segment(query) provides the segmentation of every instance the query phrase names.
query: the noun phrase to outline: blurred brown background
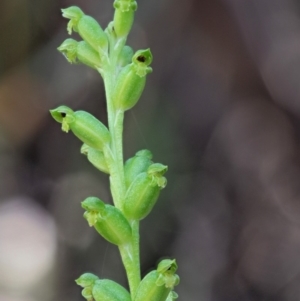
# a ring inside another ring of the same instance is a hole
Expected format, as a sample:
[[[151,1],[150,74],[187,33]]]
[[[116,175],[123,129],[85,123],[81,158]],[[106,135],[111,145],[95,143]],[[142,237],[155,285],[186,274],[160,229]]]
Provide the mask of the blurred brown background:
[[[292,0],[151,0],[139,0],[136,21],[128,42],[136,50],[150,46],[154,55],[153,74],[149,75],[146,89],[138,105],[126,114],[125,145],[126,159],[144,147],[153,151],[155,160],[169,165],[168,184],[152,214],[142,222],[142,265],[144,274],[162,257],[177,258],[181,283],[177,289],[181,301],[300,301],[300,169],[299,154],[300,116],[300,1]],[[56,49],[67,36],[66,21],[61,17],[60,8],[77,5],[97,19],[104,28],[113,16],[112,0],[1,0],[0,5],[0,301],[83,300],[74,281],[82,272],[90,271],[127,285],[116,248],[103,240],[83,221],[80,201],[91,194],[110,202],[107,177],[97,172],[79,152],[80,144],[73,136],[62,133],[59,125],[50,118],[48,110],[62,104],[89,111],[106,123],[106,112],[102,80],[97,73],[87,67],[70,65]]]

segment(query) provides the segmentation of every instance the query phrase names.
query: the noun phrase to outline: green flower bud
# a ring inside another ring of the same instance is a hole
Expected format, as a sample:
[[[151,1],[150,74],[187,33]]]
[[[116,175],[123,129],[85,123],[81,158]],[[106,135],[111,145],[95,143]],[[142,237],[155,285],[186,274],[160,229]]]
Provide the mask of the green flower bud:
[[[107,51],[108,45],[108,41],[106,35],[97,21],[92,17],[84,14],[82,10],[75,6],[73,6],[66,9],[62,9],[63,17],[70,19],[68,26],[68,33],[71,34],[73,30],[78,33],[83,39],[85,41],[97,51],[101,50],[103,51]]]
[[[79,35],[98,52],[99,52],[99,50],[107,51],[108,45],[108,40],[106,35],[99,24],[95,19],[90,16],[84,15],[79,21],[77,27]]]
[[[87,220],[90,227],[95,226],[95,225],[98,221],[99,217],[99,212],[103,212],[105,209],[105,203],[96,197],[87,197],[81,204],[82,208],[86,210],[86,211],[84,214],[84,216]]]
[[[148,174],[156,184],[158,186],[162,189],[163,188],[166,186],[167,182],[165,177],[163,177],[168,168],[167,166],[159,163],[155,163],[150,166],[149,167],[147,171]]]
[[[67,29],[69,34],[71,35],[73,27],[76,32],[77,32],[77,25],[79,21],[84,15],[84,13],[79,7],[75,6],[71,6],[71,7],[64,9],[60,10],[62,11],[62,16],[70,20],[68,23]]]
[[[129,292],[122,286],[115,282],[111,280],[105,279],[100,279],[102,280],[97,280],[94,285],[92,290],[92,294],[95,300],[96,301],[131,301],[131,298]]]
[[[157,285],[163,285],[168,288],[173,289],[174,287],[175,286],[179,284],[179,276],[175,274],[178,268],[177,264],[175,260],[166,259],[161,261],[158,265],[157,270],[159,274],[159,276],[157,280]]]
[[[108,241],[116,245],[120,245],[127,244],[131,240],[132,236],[132,232],[131,227],[129,223],[120,210],[113,206],[105,204],[99,199],[95,197],[89,197],[82,202],[82,206],[86,211],[84,214],[84,216],[87,220],[90,226],[94,226],[98,233],[102,236]]]
[[[111,139],[110,134],[106,126],[102,124],[99,120],[89,113],[84,111],[78,111],[74,112],[73,110],[66,106],[61,106],[55,109],[50,110],[51,115],[57,122],[62,123],[62,130],[66,132],[71,130],[75,136],[77,136],[80,140],[88,145],[93,148],[102,150],[104,146],[109,143]]]
[[[79,42],[73,39],[68,38],[70,39],[65,40],[58,48],[59,51],[63,53],[63,54],[70,63],[79,63],[79,62],[84,64],[95,69],[99,68],[101,66],[101,62],[99,54],[87,43],[85,41],[81,41]]]
[[[169,294],[171,290],[170,289],[165,287],[166,286],[157,286],[156,282],[159,276],[159,273],[155,270],[147,274],[143,279],[139,285],[137,291],[134,301],[165,301]]]
[[[77,279],[75,281],[79,286],[83,287],[82,294],[83,297],[88,301],[92,301],[93,299],[92,293],[92,289],[97,279],[98,281],[99,277],[91,273],[85,273],[82,275]]]
[[[92,287],[85,287],[82,291],[82,296],[88,301],[93,301],[94,299],[92,293]]]
[[[157,270],[152,271],[145,276],[139,285],[134,301],[166,301],[174,287],[176,285],[179,283],[179,277],[175,274],[177,267],[175,260],[164,260],[158,266]],[[172,281],[169,280],[172,279]]]
[[[68,39],[67,39],[57,48],[65,57],[71,64],[73,63],[77,63],[77,48],[78,42],[75,40],[70,38]]]
[[[171,274],[175,274],[178,268],[178,266],[175,259],[171,260],[172,259],[164,259],[160,261],[157,267],[157,271],[162,274],[170,272]]]
[[[125,176],[125,182],[127,187],[127,189],[130,185],[139,174],[143,172],[146,172],[148,168],[152,163],[151,158],[152,160],[152,153],[148,150],[141,150],[136,153],[135,156],[129,159],[125,162],[124,170]]]
[[[132,59],[132,63],[124,67],[120,72],[117,78],[116,82],[115,91],[113,97],[113,101],[115,108],[121,110],[125,111],[130,109],[136,104],[140,97],[144,89],[145,84],[146,80],[146,75],[152,71],[152,67],[148,67],[152,60],[152,55],[149,49],[144,50],[140,50],[136,52]]]
[[[105,157],[102,151],[95,149],[91,147],[86,144],[83,144],[81,148],[81,153],[87,156],[89,162],[99,170],[105,173],[109,174],[109,168],[106,161]]]
[[[132,61],[133,53],[134,55],[133,50],[130,46],[126,45],[122,48],[122,50],[119,57],[118,64],[121,67],[123,67],[131,63]]]
[[[153,59],[153,57],[151,52],[149,48],[148,49],[142,50],[138,50],[134,55],[132,59],[133,69],[137,76],[143,77],[152,72],[152,68],[148,66],[152,63]]]
[[[77,57],[78,61],[92,68],[96,69],[100,67],[101,65],[101,60],[99,55],[88,43],[84,41],[80,41],[78,44],[77,49]]]
[[[166,178],[162,176],[167,171],[167,166],[160,164],[153,164],[148,168],[147,172],[143,172],[138,175],[129,187],[126,193],[124,203],[124,213],[128,219],[136,220],[140,220],[146,217],[150,213],[158,198],[161,189],[166,186]]]
[[[115,0],[114,5],[115,10],[114,19],[114,25],[115,31],[118,37],[126,37],[129,33],[131,29],[134,19],[134,12],[136,11],[137,7],[137,3],[136,1],[126,0]]]
[[[50,112],[52,116],[57,122],[62,123],[62,130],[66,132],[68,132],[70,128],[68,125],[76,121],[75,120],[74,111],[70,108],[66,106],[59,106],[58,108],[51,110],[50,111]]]
[[[75,280],[76,284],[84,288],[86,287],[93,286],[95,282],[95,281],[99,279],[99,277],[91,273],[83,273],[79,278]]]

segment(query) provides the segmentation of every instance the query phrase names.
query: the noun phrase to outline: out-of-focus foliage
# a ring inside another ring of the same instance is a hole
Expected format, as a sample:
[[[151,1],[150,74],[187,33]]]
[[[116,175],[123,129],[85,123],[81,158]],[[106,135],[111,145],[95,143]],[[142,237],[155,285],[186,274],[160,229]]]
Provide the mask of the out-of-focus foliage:
[[[181,283],[177,290],[181,300],[228,301],[263,301],[300,301],[300,167],[299,162],[300,76],[300,6],[297,0],[184,0],[139,0],[137,16],[130,39],[133,50],[150,47],[154,57],[153,70],[142,98],[126,119],[125,140],[126,158],[132,157],[139,149],[150,148],[156,160],[168,164],[168,185],[149,218],[142,222],[142,263],[145,275],[154,262],[166,256],[176,257],[180,267]],[[61,18],[60,8],[77,5],[97,19],[104,28],[112,18],[113,10],[111,0],[2,0],[0,6],[0,300],[83,300],[74,280],[86,270],[126,285],[117,251],[98,236],[85,223],[80,202],[90,195],[94,195],[109,203],[107,178],[96,170],[80,153],[80,144],[75,138],[59,131],[48,110],[62,103],[76,109],[90,111],[106,125],[106,113],[102,81],[96,72],[80,65],[70,66],[56,49],[66,37],[66,21]]]

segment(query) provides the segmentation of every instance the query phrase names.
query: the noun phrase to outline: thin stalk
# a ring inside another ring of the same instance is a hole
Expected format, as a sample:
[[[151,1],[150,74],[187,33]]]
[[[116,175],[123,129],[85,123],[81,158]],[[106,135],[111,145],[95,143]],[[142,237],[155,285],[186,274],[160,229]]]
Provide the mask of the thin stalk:
[[[133,300],[140,282],[141,281],[140,270],[139,256],[135,256],[133,248],[133,244],[128,245],[124,246],[119,246],[119,250],[121,255],[122,261],[125,268],[128,280],[131,296],[132,300]]]
[[[111,174],[110,178],[110,182],[113,193],[114,203],[117,208],[122,209],[122,203],[125,193],[125,182],[124,178],[123,157],[122,132],[123,134],[123,124],[124,112],[115,112],[112,101],[113,83],[114,78],[111,71],[105,75],[104,79],[106,94],[107,103],[108,121],[108,125],[112,140],[111,144],[111,148],[113,159],[110,169]]]
[[[139,221],[136,221],[136,220],[131,223],[132,229],[132,237],[133,251],[134,265],[136,269],[136,273],[138,274],[139,282],[141,281],[140,268],[140,244],[139,225]]]
[[[106,97],[107,105],[108,121],[108,125],[112,140],[111,145],[111,149],[113,156],[113,164],[111,164],[110,169],[111,176],[110,177],[110,182],[113,198],[114,203],[117,208],[122,209],[122,204],[125,194],[125,185],[123,161],[123,141],[122,137],[123,133],[123,129],[124,111],[116,111],[113,104],[113,99],[112,99],[115,82],[117,76],[116,72],[117,68],[116,64],[121,50],[127,39],[122,38],[115,41],[111,41],[110,47],[111,51],[109,57],[106,62],[105,72],[103,73],[103,77],[105,88]]]
[[[116,63],[120,52],[127,39],[120,39],[115,45],[111,45],[111,50],[109,62],[104,73],[104,81],[106,94],[108,117],[108,125],[111,136],[111,145],[110,147],[113,159],[110,165],[110,184],[115,206],[122,211],[124,198],[126,192],[123,157],[123,128],[124,112],[120,110],[116,111],[114,107],[112,98],[116,77]],[[133,300],[139,284],[141,280],[140,271],[139,239],[139,222],[135,220],[132,224],[132,239],[130,243],[119,247],[120,252],[123,264],[125,268],[129,284],[131,295]]]
[[[134,257],[136,261],[140,271],[140,238],[139,225],[139,221],[135,220],[131,222],[132,235],[133,253],[133,257]]]
[[[123,157],[123,144],[122,140],[123,134],[123,128],[124,112],[122,111],[117,111],[115,115],[114,124],[114,143],[115,153],[117,154],[115,158],[116,169],[118,170],[119,186],[119,199],[121,203],[121,207],[122,206],[126,191],[125,184],[124,168]]]

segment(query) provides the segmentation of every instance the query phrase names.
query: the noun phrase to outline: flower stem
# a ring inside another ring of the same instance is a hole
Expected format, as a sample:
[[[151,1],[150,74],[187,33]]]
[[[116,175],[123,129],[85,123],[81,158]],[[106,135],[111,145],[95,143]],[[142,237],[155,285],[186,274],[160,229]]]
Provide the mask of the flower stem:
[[[111,150],[113,158],[112,163],[110,167],[110,182],[113,198],[114,203],[117,208],[122,209],[122,203],[125,193],[125,182],[124,178],[123,157],[123,147],[122,142],[123,124],[124,112],[119,111],[115,112],[112,101],[113,81],[114,77],[112,72],[110,72],[105,75],[104,79],[106,94],[107,103],[108,119],[108,125],[112,140],[111,145]]]
[[[126,191],[123,157],[123,128],[124,112],[120,110],[115,110],[113,102],[113,90],[115,85],[116,73],[116,58],[118,53],[114,51],[111,55],[109,64],[108,64],[103,76],[104,80],[106,94],[108,117],[108,125],[111,136],[111,143],[110,148],[112,155],[112,159],[109,167],[110,169],[110,185],[114,203],[116,207],[122,211],[123,207],[123,203]],[[139,222],[134,220],[131,224],[132,228],[132,239],[130,243],[126,245],[119,246],[119,250],[121,255],[122,261],[125,268],[129,284],[131,295],[133,300],[139,284],[141,280],[140,271],[139,239]]]
[[[119,250],[121,255],[122,261],[125,268],[129,284],[131,296],[132,300],[133,300],[140,282],[141,281],[140,272],[140,267],[139,256],[135,256],[134,251],[134,247],[133,243],[125,246],[119,246]]]

